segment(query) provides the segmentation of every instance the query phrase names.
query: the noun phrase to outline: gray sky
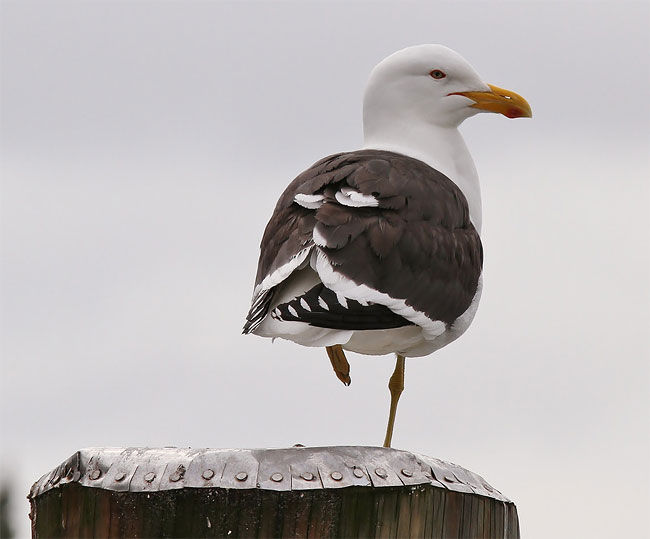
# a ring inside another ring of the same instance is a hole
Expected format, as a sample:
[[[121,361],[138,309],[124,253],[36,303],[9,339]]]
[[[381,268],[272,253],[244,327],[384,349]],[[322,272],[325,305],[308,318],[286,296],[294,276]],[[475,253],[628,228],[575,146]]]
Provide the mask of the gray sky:
[[[406,386],[398,413],[393,446],[456,462],[480,474],[516,502],[526,538],[647,536],[649,417],[649,111],[648,4],[644,2],[344,2],[14,2],[2,1],[2,369],[1,392],[2,464],[21,493],[15,505],[21,535],[28,535],[26,494],[31,483],[82,446],[282,447],[300,442],[309,445],[380,445],[383,440],[393,359],[350,355],[353,384],[345,389],[335,377],[323,350],[239,335],[252,289],[261,234],[279,194],[294,176],[322,156],[361,145],[361,95],[373,64],[400,47],[427,42],[442,43],[462,53],[488,82],[521,93],[533,105],[533,121],[483,115],[468,120],[462,129],[481,176],[484,211],[485,285],[474,326],[458,341],[428,358],[407,361]]]

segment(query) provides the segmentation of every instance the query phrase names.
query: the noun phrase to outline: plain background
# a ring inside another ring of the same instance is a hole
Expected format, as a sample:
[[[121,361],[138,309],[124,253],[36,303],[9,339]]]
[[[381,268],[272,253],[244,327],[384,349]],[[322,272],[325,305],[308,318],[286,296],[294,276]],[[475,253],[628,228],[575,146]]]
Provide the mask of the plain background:
[[[442,43],[462,53],[488,82],[519,92],[532,104],[534,119],[513,121],[487,113],[470,119],[461,127],[481,176],[484,204],[485,288],[475,323],[463,338],[429,358],[409,361],[394,439],[395,447],[451,460],[479,473],[517,503],[524,537],[647,537],[649,415],[648,24],[650,12],[647,2],[236,2],[14,2],[2,1],[2,469],[15,488],[14,523],[21,537],[29,535],[26,496],[31,483],[83,446],[281,447],[291,445],[380,445],[384,435],[392,359],[351,355],[352,385],[347,389],[334,377],[324,350],[240,335],[254,280],[260,237],[278,196],[296,174],[324,155],[361,146],[361,95],[371,67],[393,51],[416,43]]]

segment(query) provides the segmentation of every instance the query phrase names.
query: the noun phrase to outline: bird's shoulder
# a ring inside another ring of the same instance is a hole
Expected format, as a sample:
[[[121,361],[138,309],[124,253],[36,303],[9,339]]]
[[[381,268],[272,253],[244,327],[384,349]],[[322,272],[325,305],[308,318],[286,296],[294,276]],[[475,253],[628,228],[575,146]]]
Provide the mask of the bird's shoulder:
[[[314,209],[318,202],[332,201],[348,207],[372,207],[404,213],[406,218],[433,219],[454,228],[469,224],[469,208],[465,196],[451,179],[422,161],[409,156],[385,150],[364,149],[354,151],[337,153],[323,158],[299,174],[287,187],[276,204],[275,213],[292,208],[296,209],[296,202],[300,207],[302,200],[306,209]]]

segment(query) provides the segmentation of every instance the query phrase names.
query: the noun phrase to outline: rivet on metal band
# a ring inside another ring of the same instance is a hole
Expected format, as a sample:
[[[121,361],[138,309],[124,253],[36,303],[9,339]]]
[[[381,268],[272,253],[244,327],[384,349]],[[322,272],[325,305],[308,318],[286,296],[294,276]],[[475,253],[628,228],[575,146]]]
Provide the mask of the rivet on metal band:
[[[144,476],[144,480],[149,483],[150,483],[154,480],[156,476],[155,473],[151,472],[149,472]]]
[[[240,472],[236,474],[235,478],[239,481],[244,481],[248,478],[248,474],[244,472]]]
[[[402,469],[401,472],[405,477],[412,477],[413,475],[413,474],[410,470],[406,469]]]
[[[358,478],[363,478],[365,475],[363,471],[359,468],[354,468],[353,473],[354,476]]]
[[[271,477],[270,477],[272,481],[276,482],[280,482],[283,480],[283,476],[281,473],[277,473],[272,474]]]
[[[89,478],[92,480],[98,480],[101,475],[101,471],[97,469],[95,469],[90,473]]]
[[[115,477],[115,481],[118,482],[122,481],[126,478],[126,474],[123,472],[118,472]]]
[[[445,475],[444,478],[445,481],[452,483],[452,482],[456,482],[455,478],[449,475]]]
[[[215,474],[215,472],[211,469],[206,469],[202,474],[202,476],[205,480],[209,480],[213,478]]]
[[[335,471],[330,474],[330,475],[333,480],[338,481],[342,480],[343,476],[340,472],[336,471]]]
[[[386,479],[388,476],[387,472],[382,468],[377,468],[375,471],[376,475],[383,479]]]
[[[300,475],[301,478],[307,481],[311,481],[314,480],[315,476],[310,472],[306,472]]]

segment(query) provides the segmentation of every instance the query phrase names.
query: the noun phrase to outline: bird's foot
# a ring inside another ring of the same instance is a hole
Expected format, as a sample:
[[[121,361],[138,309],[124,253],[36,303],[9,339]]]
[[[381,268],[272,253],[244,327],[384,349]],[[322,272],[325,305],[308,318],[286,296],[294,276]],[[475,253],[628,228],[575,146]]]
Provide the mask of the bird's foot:
[[[348,386],[351,384],[351,379],[349,375],[350,367],[341,345],[327,346],[326,350],[337,378],[345,385]]]

